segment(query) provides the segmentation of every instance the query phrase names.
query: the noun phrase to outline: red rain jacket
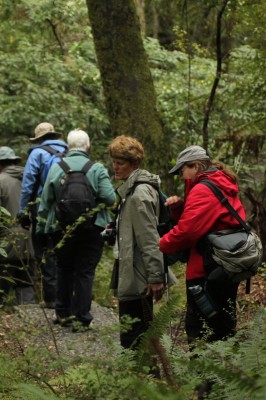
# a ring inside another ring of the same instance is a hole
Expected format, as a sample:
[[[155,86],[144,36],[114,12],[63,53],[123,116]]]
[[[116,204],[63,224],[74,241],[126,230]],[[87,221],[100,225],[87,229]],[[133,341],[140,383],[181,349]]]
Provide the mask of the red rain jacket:
[[[191,249],[186,274],[186,280],[204,277],[203,259],[197,248],[197,244],[200,239],[208,233],[215,231],[226,229],[231,229],[239,226],[239,222],[231,215],[227,209],[207,186],[199,183],[202,179],[208,179],[218,186],[223,193],[228,199],[230,203],[240,215],[243,220],[245,220],[245,212],[242,204],[238,196],[238,186],[232,180],[220,170],[206,171],[198,175],[194,182],[190,182],[189,189],[182,214],[177,225],[160,239],[160,250],[168,255],[182,250]]]

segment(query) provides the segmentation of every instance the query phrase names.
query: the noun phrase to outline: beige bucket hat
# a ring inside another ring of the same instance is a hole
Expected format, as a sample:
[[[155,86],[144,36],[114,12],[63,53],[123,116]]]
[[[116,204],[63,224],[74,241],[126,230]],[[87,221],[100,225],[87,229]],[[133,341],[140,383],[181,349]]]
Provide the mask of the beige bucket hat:
[[[52,135],[57,138],[61,137],[61,133],[55,132],[54,130],[54,126],[51,124],[47,122],[44,122],[37,125],[34,132],[36,137],[28,139],[33,142],[36,141],[37,141],[41,138],[47,135]]]

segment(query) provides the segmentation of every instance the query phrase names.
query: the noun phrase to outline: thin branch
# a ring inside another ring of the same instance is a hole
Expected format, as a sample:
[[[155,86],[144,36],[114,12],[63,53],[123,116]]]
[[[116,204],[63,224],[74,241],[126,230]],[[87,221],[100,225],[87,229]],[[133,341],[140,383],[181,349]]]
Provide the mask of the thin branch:
[[[186,30],[188,37],[188,78],[187,97],[187,113],[186,117],[187,131],[188,133],[190,129],[190,125],[191,105],[191,78],[192,50],[191,41],[189,37],[189,26],[188,11],[188,7],[187,0],[184,5],[185,16]]]
[[[222,58],[221,39],[222,21],[222,17],[226,7],[229,0],[224,0],[224,3],[217,16],[217,20],[216,41],[216,51],[217,59],[216,74],[211,91],[207,104],[204,111],[203,134],[203,144],[205,149],[207,150],[209,141],[208,130],[208,126],[211,110],[214,102],[216,90],[218,86],[222,71]]]
[[[53,23],[50,19],[46,18],[46,20],[51,27],[53,33],[57,42],[59,45],[62,55],[66,54],[65,53],[65,47],[58,34],[57,29],[57,25]]]

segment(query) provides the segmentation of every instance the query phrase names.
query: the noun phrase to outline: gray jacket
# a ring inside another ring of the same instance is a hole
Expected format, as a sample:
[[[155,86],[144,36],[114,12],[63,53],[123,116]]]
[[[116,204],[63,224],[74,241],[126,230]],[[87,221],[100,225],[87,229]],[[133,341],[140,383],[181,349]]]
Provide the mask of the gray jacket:
[[[0,175],[0,206],[6,208],[10,213],[12,218],[15,218],[17,214],[19,209],[19,205],[21,189],[21,185],[23,174],[23,167],[16,165],[10,165],[3,169]]]
[[[7,243],[5,250],[7,254],[7,258],[1,258],[2,263],[14,262],[23,260],[26,262],[31,258],[33,258],[33,250],[29,231],[25,230],[15,223],[14,220],[19,210],[19,206],[21,189],[21,185],[23,174],[23,167],[15,165],[5,167],[0,174],[0,205],[10,212],[11,219],[6,228],[2,227],[0,234],[0,239],[5,240]]]
[[[160,251],[158,246],[159,236],[157,229],[159,212],[159,198],[158,191],[151,184],[158,188],[160,184],[160,180],[159,176],[149,173],[148,171],[137,169],[130,176],[117,190],[121,200],[118,218],[118,233],[119,267],[118,296],[120,300],[128,300],[133,299],[145,294],[149,283],[162,283],[164,280],[164,272],[163,255]],[[132,187],[138,182],[144,182],[135,187],[132,195]],[[144,183],[149,182],[150,184]]]

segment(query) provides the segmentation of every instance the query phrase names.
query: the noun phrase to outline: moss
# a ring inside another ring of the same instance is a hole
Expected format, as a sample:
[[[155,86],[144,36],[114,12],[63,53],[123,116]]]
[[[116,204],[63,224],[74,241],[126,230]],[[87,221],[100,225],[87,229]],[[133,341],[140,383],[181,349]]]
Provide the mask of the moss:
[[[99,2],[92,0],[87,0],[88,9],[93,32],[95,47],[104,91],[107,110],[113,135],[124,134],[138,137],[144,145],[146,157],[145,165],[154,172],[168,168],[168,166],[160,165],[162,157],[158,158],[158,154],[167,153],[168,144],[164,142],[164,132],[156,105],[156,96],[146,53],[143,45],[138,18],[133,0],[106,0]]]

